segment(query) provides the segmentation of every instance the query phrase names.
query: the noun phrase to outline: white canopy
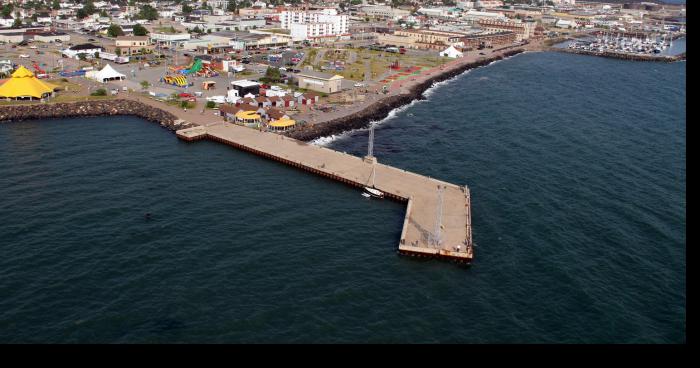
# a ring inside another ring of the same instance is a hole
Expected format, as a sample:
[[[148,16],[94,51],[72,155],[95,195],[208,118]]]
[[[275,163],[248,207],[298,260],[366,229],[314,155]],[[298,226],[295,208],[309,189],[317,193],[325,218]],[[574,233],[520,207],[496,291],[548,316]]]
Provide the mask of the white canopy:
[[[454,46],[451,46],[444,50],[445,51],[440,52],[440,56],[444,56],[452,58],[462,57],[463,53],[457,50]]]
[[[106,64],[104,68],[91,76],[91,78],[103,83],[108,81],[115,80],[123,80],[126,78],[125,75],[118,72],[112,68],[110,64]]]

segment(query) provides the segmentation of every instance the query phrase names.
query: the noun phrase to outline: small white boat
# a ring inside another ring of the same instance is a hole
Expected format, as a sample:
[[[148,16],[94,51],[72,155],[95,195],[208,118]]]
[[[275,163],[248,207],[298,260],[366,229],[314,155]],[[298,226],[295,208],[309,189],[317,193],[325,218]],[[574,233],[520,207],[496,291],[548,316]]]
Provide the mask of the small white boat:
[[[376,166],[377,165],[373,165],[372,167],[372,171],[370,179],[369,186],[365,186],[364,188],[365,192],[373,197],[378,198],[383,198],[385,194],[381,191],[375,188]],[[373,129],[371,129],[371,134],[373,134]]]
[[[374,188],[366,187],[364,188],[367,193],[373,197],[378,198],[382,198],[384,197],[384,193]]]

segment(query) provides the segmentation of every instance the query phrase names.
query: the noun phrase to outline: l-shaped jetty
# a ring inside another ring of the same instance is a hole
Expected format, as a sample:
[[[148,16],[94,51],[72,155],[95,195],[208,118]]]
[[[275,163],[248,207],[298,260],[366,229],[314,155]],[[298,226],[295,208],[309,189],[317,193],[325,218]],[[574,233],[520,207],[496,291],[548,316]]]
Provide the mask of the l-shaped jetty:
[[[359,188],[370,186],[374,169],[374,187],[383,192],[387,197],[407,204],[403,227],[398,244],[399,253],[412,256],[444,258],[469,265],[473,258],[470,193],[468,186],[460,186],[379,163],[374,157],[359,157],[283,136],[224,122],[188,128],[176,131],[177,137],[185,141],[209,140],[218,142],[331,179]]]

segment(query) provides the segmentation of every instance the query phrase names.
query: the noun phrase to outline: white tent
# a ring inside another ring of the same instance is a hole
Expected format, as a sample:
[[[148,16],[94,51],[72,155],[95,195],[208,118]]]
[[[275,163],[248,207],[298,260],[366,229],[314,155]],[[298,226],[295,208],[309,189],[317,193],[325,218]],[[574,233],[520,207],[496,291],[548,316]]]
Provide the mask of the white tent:
[[[86,77],[96,80],[99,82],[104,83],[108,81],[117,80],[124,80],[126,79],[125,75],[118,72],[114,69],[108,63],[103,69],[97,72],[87,75],[86,73]]]
[[[240,98],[238,95],[238,91],[234,89],[232,90],[230,90],[227,92],[226,101],[230,103],[236,103]]]
[[[451,46],[438,54],[441,56],[444,56],[452,58],[456,58],[464,56],[463,55],[463,53],[457,50],[454,46]]]

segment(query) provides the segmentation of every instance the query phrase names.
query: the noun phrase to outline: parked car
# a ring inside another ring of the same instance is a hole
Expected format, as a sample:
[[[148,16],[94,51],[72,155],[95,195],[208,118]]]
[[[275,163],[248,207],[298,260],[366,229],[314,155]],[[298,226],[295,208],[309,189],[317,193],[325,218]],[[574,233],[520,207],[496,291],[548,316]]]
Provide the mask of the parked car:
[[[177,96],[184,98],[194,98],[195,96],[189,93],[183,93],[185,92],[181,93]]]
[[[25,54],[20,54],[19,57],[22,58],[29,58],[29,55]]]

